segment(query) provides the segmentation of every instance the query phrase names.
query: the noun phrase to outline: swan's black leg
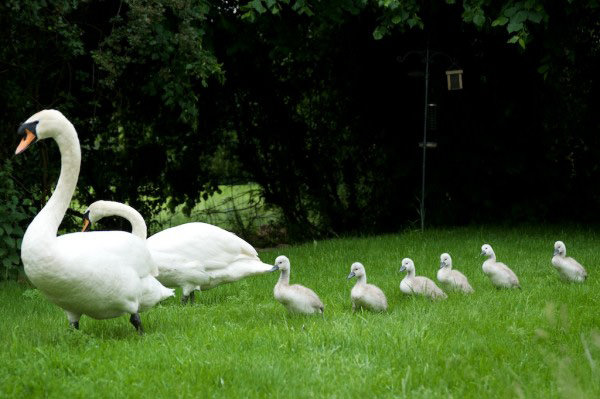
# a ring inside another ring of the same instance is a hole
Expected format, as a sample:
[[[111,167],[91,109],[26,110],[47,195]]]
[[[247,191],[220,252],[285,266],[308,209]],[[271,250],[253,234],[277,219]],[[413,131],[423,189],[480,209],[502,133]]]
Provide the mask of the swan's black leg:
[[[131,324],[135,327],[139,334],[143,334],[144,333],[142,325],[140,315],[139,317],[139,313],[133,313],[135,314],[131,314],[130,320]]]
[[[68,311],[65,311],[67,317],[69,322],[69,326],[74,329],[78,330],[79,328],[79,320],[81,316],[80,314],[76,314]]]
[[[195,300],[195,291],[192,291],[189,295],[190,304],[194,304]]]
[[[182,305],[186,305],[189,299],[189,295],[182,295],[181,300]]]

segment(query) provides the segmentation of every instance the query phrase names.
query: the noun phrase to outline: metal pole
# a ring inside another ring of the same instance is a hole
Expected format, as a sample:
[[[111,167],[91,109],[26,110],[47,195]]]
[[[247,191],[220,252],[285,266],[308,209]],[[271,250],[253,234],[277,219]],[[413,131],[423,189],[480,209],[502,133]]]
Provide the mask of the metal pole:
[[[425,64],[425,84],[424,107],[424,116],[423,139],[422,145],[423,149],[422,158],[422,192],[420,204],[421,230],[424,231],[425,211],[425,182],[426,160],[427,136],[427,125],[428,103],[428,91],[429,69],[429,48],[427,43],[425,57],[426,55]]]

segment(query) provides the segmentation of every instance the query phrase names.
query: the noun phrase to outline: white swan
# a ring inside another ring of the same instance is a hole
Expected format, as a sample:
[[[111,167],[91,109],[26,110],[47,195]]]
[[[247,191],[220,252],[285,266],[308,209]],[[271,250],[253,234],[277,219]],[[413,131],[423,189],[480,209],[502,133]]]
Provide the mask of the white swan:
[[[196,222],[172,227],[156,234],[147,239],[147,246],[158,267],[158,280],[163,284],[170,287],[182,287],[182,299],[183,303],[194,301],[194,290],[207,290],[219,285],[236,281],[246,277],[269,272],[273,266],[261,262],[255,249],[248,243],[234,234],[216,226],[204,223]],[[146,240],[146,225],[141,215],[130,206],[113,201],[95,201],[84,213],[84,231],[88,225],[88,221],[93,224],[104,217],[116,215],[126,219],[132,224],[132,234]]]
[[[352,308],[354,312],[358,308],[363,308],[374,311],[387,311],[387,300],[383,291],[376,286],[371,284],[367,284],[366,272],[364,267],[360,262],[356,262],[351,265],[351,271],[347,278],[357,277],[357,281],[351,291]]]
[[[521,288],[519,281],[516,275],[508,266],[503,263],[496,261],[496,256],[492,248],[489,244],[484,244],[481,249],[482,250],[481,255],[489,258],[483,263],[482,268],[483,272],[489,277],[493,285],[497,288]]]
[[[76,233],[57,236],[57,232],[75,189],[79,174],[81,155],[78,137],[74,127],[58,110],[44,110],[32,116],[17,131],[23,138],[15,153],[22,153],[32,142],[52,137],[58,145],[61,156],[61,168],[59,180],[50,199],[28,227],[22,241],[21,254],[25,272],[33,284],[51,301],[65,310],[70,324],[79,329],[79,318],[84,314],[97,319],[113,318],[127,313],[131,315],[130,321],[139,332],[143,332],[141,321],[138,313],[151,307],[161,300],[174,295],[173,291],[162,286],[151,274],[153,268],[151,255],[142,240],[130,234],[121,232],[96,232],[92,234]]]
[[[432,299],[444,299],[448,297],[433,281],[426,277],[420,276],[415,276],[415,269],[414,262],[409,258],[404,258],[402,261],[402,265],[399,271],[402,272],[406,270],[407,274],[401,282],[400,285],[400,289],[403,293],[411,295],[414,294],[422,295]]]
[[[551,262],[554,267],[558,270],[561,276],[567,280],[577,282],[584,282],[587,277],[587,273],[584,267],[575,260],[574,258],[566,256],[566,245],[561,241],[556,241],[554,245],[554,253]]]
[[[324,305],[316,293],[308,288],[298,284],[289,285],[290,271],[290,262],[288,258],[284,256],[280,256],[276,258],[272,271],[281,270],[280,278],[274,288],[274,298],[278,301],[291,313],[299,313],[308,314],[319,313],[323,314],[324,310]]]
[[[438,281],[446,284],[456,290],[461,291],[465,293],[470,293],[474,292],[466,277],[462,273],[457,270],[453,270],[452,260],[449,254],[443,253],[440,257],[440,268],[437,273],[437,277]]]

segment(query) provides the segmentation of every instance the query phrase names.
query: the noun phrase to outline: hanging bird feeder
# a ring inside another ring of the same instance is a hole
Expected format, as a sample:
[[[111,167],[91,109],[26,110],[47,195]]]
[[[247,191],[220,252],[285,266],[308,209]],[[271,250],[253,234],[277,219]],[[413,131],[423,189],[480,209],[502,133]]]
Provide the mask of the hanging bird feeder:
[[[462,79],[463,71],[462,69],[456,69],[454,70],[450,70],[446,71],[447,79],[448,90],[450,91],[455,90],[462,90],[463,88],[463,83]]]

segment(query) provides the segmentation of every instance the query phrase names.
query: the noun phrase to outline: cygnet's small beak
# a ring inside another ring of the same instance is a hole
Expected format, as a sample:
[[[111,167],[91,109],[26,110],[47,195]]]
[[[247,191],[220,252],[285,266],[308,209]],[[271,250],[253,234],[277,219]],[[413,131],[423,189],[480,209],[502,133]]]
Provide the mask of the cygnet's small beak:
[[[400,269],[399,268],[399,272],[402,272],[406,270],[406,266],[402,265]]]
[[[279,270],[279,266],[275,265],[274,265],[272,269],[269,271],[272,272]]]
[[[559,250],[558,249],[554,249],[553,256],[555,256],[559,254]]]
[[[480,254],[480,256],[485,256],[485,252],[483,250]]]
[[[355,273],[353,272],[351,272],[347,277],[347,279],[351,279],[351,278],[355,277]]]
[[[445,267],[445,265],[444,261],[441,261],[440,264],[439,268],[441,269],[441,268]]]

